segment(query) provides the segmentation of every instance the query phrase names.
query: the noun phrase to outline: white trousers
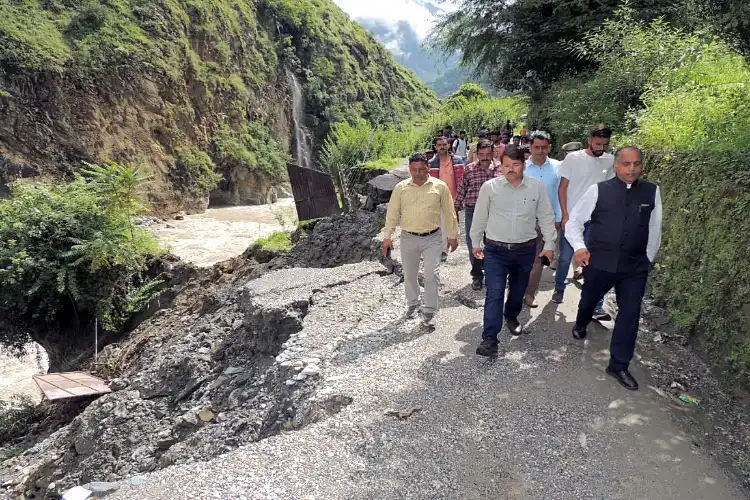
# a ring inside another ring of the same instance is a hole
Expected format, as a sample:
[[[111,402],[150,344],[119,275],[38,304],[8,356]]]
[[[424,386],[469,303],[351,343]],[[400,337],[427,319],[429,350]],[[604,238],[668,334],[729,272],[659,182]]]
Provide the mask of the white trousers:
[[[442,248],[442,231],[438,231],[430,235],[421,237],[412,235],[402,230],[400,243],[402,267],[404,276],[405,292],[408,306],[414,306],[419,304],[420,288],[418,279],[420,260],[424,259],[424,292],[422,296],[422,309],[424,313],[435,313],[438,308],[438,298],[440,263]]]

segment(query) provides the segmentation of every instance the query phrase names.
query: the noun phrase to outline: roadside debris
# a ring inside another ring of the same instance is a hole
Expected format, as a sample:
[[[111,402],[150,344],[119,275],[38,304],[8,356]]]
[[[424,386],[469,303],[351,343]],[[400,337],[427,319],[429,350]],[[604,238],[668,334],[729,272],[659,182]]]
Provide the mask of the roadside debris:
[[[687,393],[682,393],[679,397],[680,400],[687,404],[692,404],[697,406],[698,405],[700,401],[693,396]]]
[[[400,411],[390,410],[385,412],[385,416],[394,416],[401,420],[406,420],[415,413],[420,412],[421,408],[416,407],[409,410],[404,411]]]

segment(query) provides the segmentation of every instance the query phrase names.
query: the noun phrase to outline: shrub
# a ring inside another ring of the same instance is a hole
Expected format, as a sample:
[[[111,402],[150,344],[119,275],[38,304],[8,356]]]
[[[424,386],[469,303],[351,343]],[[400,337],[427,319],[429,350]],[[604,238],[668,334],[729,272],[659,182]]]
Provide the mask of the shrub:
[[[92,165],[71,183],[39,184],[20,184],[14,187],[12,198],[0,201],[0,343],[18,348],[32,339],[40,343],[49,353],[51,366],[58,366],[70,355],[90,346],[94,321],[98,320],[100,328],[117,331],[130,315],[134,290],[145,285],[141,275],[147,258],[161,252],[151,234],[131,224],[131,216],[144,208],[137,186],[143,181],[136,169],[109,162],[101,166]]]
[[[747,306],[750,301],[750,274],[746,265],[747,241],[750,225],[747,215],[750,208],[750,173],[747,169],[750,153],[720,153],[702,152],[671,154],[652,154],[647,159],[649,179],[660,184],[663,194],[665,217],[662,249],[651,281],[654,294],[665,299],[673,322],[677,327],[691,334],[693,339],[705,348],[715,365],[719,367],[729,381],[750,386],[750,319]]]
[[[291,161],[291,157],[283,150],[278,142],[272,138],[267,126],[259,122],[250,122],[249,125],[240,125],[236,127],[231,127],[225,123],[219,124],[213,136],[211,145],[213,157],[219,169],[226,171],[236,168],[264,174],[275,180],[283,180],[286,175],[286,164]]]
[[[214,189],[221,178],[221,175],[215,172],[213,162],[209,156],[204,152],[192,147],[178,147],[175,151],[176,155],[175,168],[169,173],[178,188],[195,196],[207,196]]]
[[[275,231],[266,236],[259,238],[251,247],[254,251],[263,250],[272,252],[289,251],[291,248],[291,234],[287,231]]]
[[[0,401],[0,446],[26,434],[30,426],[40,418],[42,414],[41,407],[37,405],[27,396],[15,396],[7,401]],[[0,460],[6,457],[0,456]]]

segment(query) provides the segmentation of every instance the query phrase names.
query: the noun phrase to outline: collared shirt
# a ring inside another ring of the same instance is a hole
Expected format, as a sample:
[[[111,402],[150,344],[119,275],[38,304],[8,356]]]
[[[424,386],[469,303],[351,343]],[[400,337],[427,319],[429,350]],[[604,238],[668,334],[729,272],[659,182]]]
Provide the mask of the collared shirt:
[[[456,210],[459,211],[465,206],[473,207],[476,204],[480,189],[483,184],[491,179],[501,175],[500,163],[493,161],[487,170],[481,167],[478,162],[472,163],[465,167],[461,182],[457,188],[457,194],[454,203]]]
[[[458,223],[454,209],[451,195],[447,185],[442,181],[429,175],[427,181],[421,187],[414,183],[412,178],[406,179],[398,183],[392,193],[388,206],[384,234],[386,239],[390,239],[400,218],[402,230],[414,233],[425,233],[441,227],[441,214],[445,222],[445,237],[452,239],[458,238]]]
[[[524,175],[519,186],[515,187],[503,176],[495,178],[485,183],[481,188],[475,208],[470,234],[473,248],[483,248],[483,237],[486,233],[487,238],[506,243],[521,243],[537,238],[536,227],[538,222],[544,241],[544,250],[555,250],[556,230],[554,224],[554,212],[547,195],[544,183],[538,179]]]
[[[547,157],[545,162],[541,167],[534,163],[530,157],[526,162],[526,168],[524,174],[541,180],[546,186],[548,196],[553,208],[555,216],[555,222],[560,222],[562,219],[562,213],[559,201],[558,191],[560,180],[558,169],[559,171],[560,161]]]
[[[575,251],[586,248],[583,237],[584,225],[589,221],[598,201],[598,185],[594,184],[585,193],[575,206],[569,216],[569,220],[565,227],[565,236]],[[649,219],[649,228],[647,248],[646,250],[649,261],[653,262],[659,249],[661,241],[662,209],[662,204],[659,187],[657,185],[655,196],[654,208]],[[630,189],[632,185],[627,184],[627,188]]]

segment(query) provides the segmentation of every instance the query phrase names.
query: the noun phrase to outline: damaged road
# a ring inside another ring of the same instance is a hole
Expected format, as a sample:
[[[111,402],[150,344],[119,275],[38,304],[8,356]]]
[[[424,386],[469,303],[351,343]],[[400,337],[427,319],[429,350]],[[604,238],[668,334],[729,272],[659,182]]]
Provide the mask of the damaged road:
[[[649,371],[639,362],[632,368],[643,389],[631,394],[604,375],[609,335],[604,327],[593,327],[586,342],[575,341],[569,334],[579,292],[571,286],[562,305],[551,304],[553,275],[545,269],[538,309],[521,313],[531,335],[503,338],[498,359],[480,358],[473,353],[481,333],[483,295],[471,290],[464,246],[444,266],[438,326],[433,332],[404,316],[403,284],[380,263],[364,262],[326,269],[298,268],[280,269],[215,290],[196,309],[140,342],[117,382],[119,391],[95,400],[73,423],[17,458],[13,465],[25,479],[20,486],[40,497],[92,481],[118,482],[108,499],[392,498],[621,499],[740,499],[748,496],[730,470],[723,467],[679,419],[680,411],[651,389]],[[361,237],[359,253],[376,249]]]
[[[481,330],[482,296],[470,291],[463,248],[445,266],[441,309],[436,331],[427,330],[416,321],[403,319],[403,290],[396,277],[370,274],[357,281],[325,290],[312,303],[295,342],[284,346],[274,363],[299,367],[298,358],[315,351],[321,361],[309,402],[319,401],[318,412],[336,400],[336,414],[292,432],[283,432],[202,463],[181,464],[122,483],[115,499],[210,498],[315,498],[338,499],[362,498],[655,499],[746,499],[738,479],[729,475],[697,440],[674,420],[674,409],[648,388],[649,374],[638,362],[633,370],[645,389],[629,393],[604,375],[609,334],[605,328],[592,328],[589,342],[574,341],[569,332],[579,293],[571,286],[565,305],[551,305],[552,277],[546,270],[540,300],[542,307],[522,315],[532,334],[517,338],[505,337],[499,359],[489,360],[473,355]],[[478,308],[464,306],[468,296]],[[392,415],[412,411],[404,420]],[[274,281],[274,273],[261,279]]]

